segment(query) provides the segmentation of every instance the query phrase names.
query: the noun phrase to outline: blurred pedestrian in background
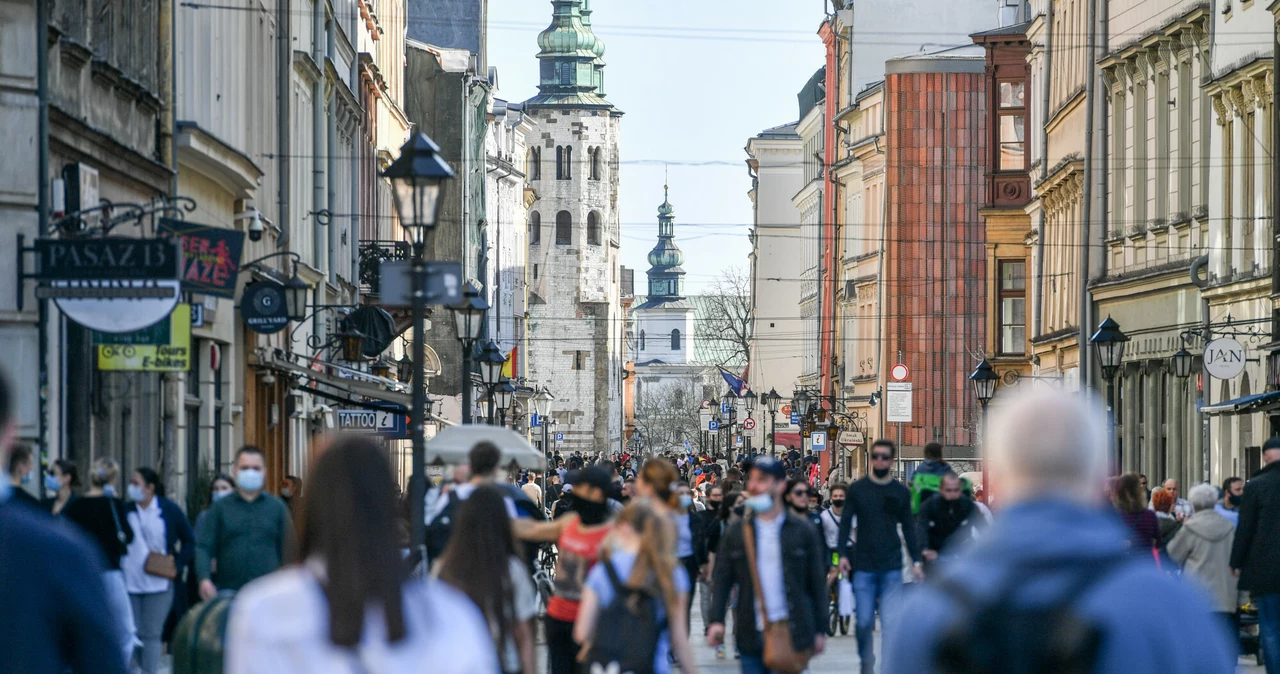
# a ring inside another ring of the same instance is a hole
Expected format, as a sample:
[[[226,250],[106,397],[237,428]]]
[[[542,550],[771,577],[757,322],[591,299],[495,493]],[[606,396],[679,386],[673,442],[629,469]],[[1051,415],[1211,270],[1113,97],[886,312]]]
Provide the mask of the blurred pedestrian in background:
[[[8,462],[8,472],[11,496],[14,502],[24,504],[30,507],[40,508],[40,501],[28,491],[28,486],[34,482],[35,474],[35,465],[31,450],[24,445],[17,445],[12,448]]]
[[[1227,673],[1235,671],[1235,648],[1201,591],[1155,570],[1149,559],[1135,559],[1130,552],[1132,534],[1105,506],[1101,489],[1108,462],[1107,415],[1099,406],[1075,394],[1048,390],[1009,397],[991,412],[984,451],[992,484],[998,484],[1002,511],[990,530],[974,546],[939,569],[932,579],[908,595],[898,623],[885,630],[885,673],[978,672],[1131,672],[1159,670],[1162,674]],[[1125,496],[1143,505],[1140,480],[1126,475]]]
[[[1175,479],[1170,478],[1163,482],[1161,489],[1172,497],[1173,501],[1173,505],[1170,514],[1176,519],[1180,521],[1190,517],[1194,512],[1193,506],[1185,499],[1181,498],[1181,494],[1179,484]]]
[[[50,469],[45,478],[45,490],[52,493],[50,505],[50,510],[53,515],[60,515],[65,506],[78,497],[75,491],[81,487],[78,469],[74,463],[64,459],[58,459],[51,464]]]
[[[303,495],[303,484],[301,478],[293,475],[286,475],[281,481],[279,488],[279,492],[280,498],[289,509],[291,513],[295,510],[295,505],[301,502]]]
[[[128,514],[128,522],[135,535],[121,566],[130,600],[138,637],[142,644],[137,664],[143,674],[155,674],[159,668],[162,652],[162,637],[167,618],[174,610],[181,616],[188,607],[185,591],[175,592],[175,580],[194,560],[194,535],[186,516],[176,504],[164,497],[164,487],[155,471],[147,466],[134,471],[126,491],[133,507]]]
[[[1238,477],[1228,477],[1223,482],[1220,502],[1215,505],[1215,510],[1229,521],[1234,526],[1238,526],[1240,506],[1243,500],[1244,480]]]
[[[452,537],[433,573],[443,581],[467,595],[480,609],[487,622],[504,674],[534,674],[534,626],[532,620],[538,611],[536,591],[514,536],[502,490],[492,485],[478,487],[457,511],[456,527],[466,534]]]
[[[1216,511],[1217,491],[1212,484],[1200,484],[1190,488],[1189,500],[1196,512],[1184,522],[1167,546],[1171,559],[1183,568],[1184,576],[1200,583],[1212,599],[1214,610],[1219,613],[1233,634],[1237,633],[1236,611],[1238,606],[1237,581],[1229,566],[1231,551],[1235,530],[1230,521]]]
[[[571,473],[571,490],[561,500],[568,510],[566,515],[549,522],[533,522],[529,520],[517,520],[515,524],[518,537],[527,542],[555,542],[558,551],[553,596],[547,603],[544,630],[547,648],[549,674],[574,674],[577,670],[576,658],[580,649],[573,635],[573,626],[577,618],[587,574],[597,561],[601,545],[611,529],[610,510],[606,495],[610,485],[610,474],[596,465]]]
[[[228,622],[225,672],[239,674],[426,674],[468,674],[500,671],[493,640],[478,609],[464,594],[432,579],[410,581],[396,539],[397,502],[392,470],[383,447],[369,438],[339,436],[321,454],[309,476],[315,493],[325,496],[305,501],[300,549],[301,564],[284,568],[248,584],[236,597]]]
[[[197,516],[194,529],[195,534],[198,539],[214,503],[225,498],[235,491],[236,486],[233,478],[223,473],[218,473],[211,482],[208,497],[204,508]]]
[[[949,472],[944,474],[938,484],[938,490],[922,504],[917,518],[918,536],[922,546],[926,573],[932,570],[934,564],[944,556],[950,556],[961,550],[966,543],[974,540],[977,532],[985,528],[987,522],[973,502],[964,495],[961,479],[954,473]]]
[[[1252,602],[1258,609],[1260,640],[1266,663],[1268,674],[1280,674],[1280,437],[1272,437],[1262,445],[1264,467],[1245,484],[1239,512],[1239,522],[1233,543],[1230,565],[1238,576],[1240,589],[1249,591]]]
[[[1140,476],[1133,473],[1127,473],[1117,477],[1113,485],[1111,498],[1113,506],[1130,530],[1130,550],[1132,554],[1153,559],[1160,543],[1159,523],[1154,512],[1147,508],[1147,501]]]
[[[1175,516],[1174,509],[1176,500],[1172,492],[1162,487],[1154,492],[1151,499],[1152,509],[1156,517],[1158,528],[1159,547],[1163,548],[1174,537],[1181,526],[1181,519]]]
[[[620,654],[646,653],[654,674],[666,674],[670,671],[669,660],[672,654],[685,674],[696,674],[697,668],[689,641],[687,618],[683,613],[689,605],[690,579],[685,570],[676,564],[671,532],[663,515],[649,503],[638,501],[627,506],[617,517],[607,546],[601,553],[599,561],[588,574],[573,634],[575,640],[585,645],[588,663],[616,663]],[[652,644],[636,633],[622,633],[617,629],[598,630],[597,626],[610,627],[610,612],[627,611],[638,612],[642,607],[628,605],[633,601],[652,601],[655,638]],[[624,667],[622,671],[640,671],[644,663],[631,663],[635,667]],[[644,643],[626,643],[638,639]],[[602,614],[607,619],[601,624]]]
[[[830,566],[831,550],[827,546],[822,524],[820,511],[813,510],[811,506],[813,501],[817,495],[817,490],[803,480],[793,479],[788,481],[784,492],[786,504],[796,516],[806,521],[814,528],[814,532],[819,541],[819,546],[824,562],[824,574]]]
[[[101,579],[106,570],[99,549],[82,530],[13,501],[9,478],[0,470],[0,579],[0,667],[1,671],[28,674],[124,674],[127,666],[118,635],[118,626]],[[15,405],[6,375],[0,371],[0,467],[7,466],[18,428],[14,413]]]
[[[214,502],[197,541],[196,572],[200,580],[199,591],[202,599],[212,598],[220,590],[237,591],[248,583],[277,569],[290,560],[295,543],[293,523],[289,511],[281,500],[263,490],[265,479],[265,455],[255,446],[245,446],[238,451],[235,458],[236,474],[236,490],[229,496]]]
[[[110,611],[115,616],[117,629],[117,642],[126,663],[130,662],[138,642],[132,608],[120,563],[135,535],[127,519],[128,505],[116,497],[115,484],[119,477],[119,465],[111,458],[101,457],[94,461],[90,474],[90,487],[85,496],[69,504],[63,511],[63,516],[78,525],[96,541],[107,564],[107,569],[102,575]]]

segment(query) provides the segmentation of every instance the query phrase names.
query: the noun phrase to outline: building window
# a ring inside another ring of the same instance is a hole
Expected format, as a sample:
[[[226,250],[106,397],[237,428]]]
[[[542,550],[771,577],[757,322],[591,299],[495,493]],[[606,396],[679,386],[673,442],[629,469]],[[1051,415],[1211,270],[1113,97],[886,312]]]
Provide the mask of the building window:
[[[569,180],[572,176],[572,148],[568,146],[558,146],[556,149],[557,153],[556,164],[556,176],[557,180]]]
[[[681,332],[677,329],[673,329],[671,333],[671,351],[679,351],[681,348]]]
[[[577,370],[579,371],[584,369],[585,359],[585,351],[575,351],[574,353],[573,370]]]
[[[535,211],[530,214],[529,225],[529,237],[530,245],[540,245],[541,231],[540,213]]]
[[[639,350],[643,352],[646,348],[646,332],[642,329],[639,334]]]
[[[529,180],[541,180],[541,148],[534,147],[529,150],[527,161],[528,164],[527,169]]]
[[[556,217],[556,245],[562,245],[564,246],[571,245],[572,241],[571,233],[572,229],[571,215],[566,211],[560,211]]]
[[[1026,169],[1025,126],[1025,81],[1000,82],[998,86],[999,159],[998,166],[1001,171],[1020,171]]]
[[[560,79],[562,85],[570,85],[573,81],[573,74],[574,64],[571,62],[562,62],[560,65]]]
[[[589,245],[600,245],[601,243],[599,220],[598,214],[594,211],[588,214],[587,227],[587,237]]]
[[[599,181],[601,178],[600,163],[600,156],[603,149],[598,147],[589,149],[590,173],[590,179],[594,181]]]
[[[539,265],[534,263],[533,268],[533,277],[535,281],[539,278]]]
[[[999,261],[1000,276],[999,281],[999,311],[1000,337],[999,352],[1003,355],[1023,355],[1025,351],[1026,325],[1026,282],[1024,261]]]

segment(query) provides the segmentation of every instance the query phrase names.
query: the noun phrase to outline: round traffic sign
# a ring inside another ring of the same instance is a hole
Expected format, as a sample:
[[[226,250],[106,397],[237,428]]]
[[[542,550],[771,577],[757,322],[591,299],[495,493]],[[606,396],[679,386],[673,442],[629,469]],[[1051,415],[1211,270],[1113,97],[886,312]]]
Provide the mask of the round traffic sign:
[[[909,378],[910,374],[908,367],[905,364],[899,363],[893,366],[891,370],[891,377],[894,381],[901,382],[905,381]]]
[[[743,428],[746,430],[751,430],[755,429],[756,425],[754,418],[747,417],[743,422]]]
[[[700,409],[705,410],[709,410],[712,402],[708,399],[703,399],[701,403]]]

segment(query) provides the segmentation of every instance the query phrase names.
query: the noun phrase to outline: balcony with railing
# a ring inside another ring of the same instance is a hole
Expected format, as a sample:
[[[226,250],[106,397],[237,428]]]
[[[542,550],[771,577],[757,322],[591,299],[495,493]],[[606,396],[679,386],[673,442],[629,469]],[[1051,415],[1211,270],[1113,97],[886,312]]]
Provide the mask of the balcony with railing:
[[[406,261],[412,258],[412,246],[409,242],[384,240],[380,241],[362,241],[359,250],[359,267],[360,291],[362,295],[378,296],[380,292],[380,285],[381,265],[385,260]]]

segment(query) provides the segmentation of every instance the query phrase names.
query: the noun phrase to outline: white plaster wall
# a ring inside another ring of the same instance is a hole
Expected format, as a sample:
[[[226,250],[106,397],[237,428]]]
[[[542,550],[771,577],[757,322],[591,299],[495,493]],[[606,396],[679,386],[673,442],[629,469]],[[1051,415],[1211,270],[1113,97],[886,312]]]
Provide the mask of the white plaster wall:
[[[801,188],[803,181],[801,140],[797,139],[786,141],[753,140],[748,148],[759,162],[756,198],[755,276],[753,283],[754,326],[751,353],[750,385],[753,390],[789,392],[801,374],[803,351],[800,321],[795,318],[801,297],[801,285],[796,261],[802,258],[804,241],[800,234],[801,215],[792,198]]]

